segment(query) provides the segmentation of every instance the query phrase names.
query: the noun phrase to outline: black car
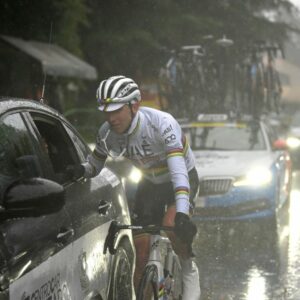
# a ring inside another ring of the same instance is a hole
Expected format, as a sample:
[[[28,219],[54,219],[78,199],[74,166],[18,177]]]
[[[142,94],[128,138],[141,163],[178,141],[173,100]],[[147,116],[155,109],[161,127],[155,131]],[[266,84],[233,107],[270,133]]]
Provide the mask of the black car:
[[[130,224],[130,217],[123,186],[114,172],[105,167],[97,177],[91,179],[79,178],[71,180],[66,171],[67,166],[84,162],[90,153],[89,148],[71,124],[56,111],[45,105],[35,101],[9,98],[1,98],[0,103],[0,191],[1,195],[0,216],[0,299],[24,300],[35,299],[115,299],[130,300],[134,298],[133,285],[133,269],[135,261],[135,255],[131,231],[123,230],[113,244],[117,254],[111,255],[109,251],[104,251],[107,234],[112,220]]]

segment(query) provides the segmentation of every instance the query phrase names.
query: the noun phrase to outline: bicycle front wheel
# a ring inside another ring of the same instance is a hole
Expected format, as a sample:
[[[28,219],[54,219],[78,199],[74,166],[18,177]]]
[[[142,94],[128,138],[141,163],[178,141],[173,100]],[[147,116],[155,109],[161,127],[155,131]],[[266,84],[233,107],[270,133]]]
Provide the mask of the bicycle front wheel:
[[[145,269],[142,277],[140,282],[137,294],[137,300],[158,300],[158,273],[157,266],[155,265],[150,265],[145,268]]]

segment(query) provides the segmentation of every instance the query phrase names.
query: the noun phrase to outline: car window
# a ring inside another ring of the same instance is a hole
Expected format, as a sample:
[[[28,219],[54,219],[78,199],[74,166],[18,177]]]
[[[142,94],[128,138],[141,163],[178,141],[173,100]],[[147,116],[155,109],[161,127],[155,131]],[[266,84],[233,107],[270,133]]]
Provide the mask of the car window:
[[[87,156],[90,152],[89,148],[88,148],[77,134],[67,126],[65,126],[66,129],[74,144],[76,148],[82,162],[86,160]]]
[[[216,126],[210,126],[206,123],[205,126],[193,127],[188,128],[187,136],[192,149],[195,150],[227,150],[233,151],[260,150],[265,150],[266,146],[263,135],[260,128],[258,124],[257,125],[241,124],[229,126],[225,124],[220,125]],[[187,131],[185,128],[184,131]]]
[[[27,129],[23,120],[20,114],[16,113],[3,117],[0,121],[0,187],[1,198],[8,185],[17,180],[23,178],[37,177],[41,175],[41,167],[38,156],[35,153],[34,148]]]
[[[67,166],[77,164],[80,162],[77,151],[72,142],[65,129],[59,120],[45,116],[45,115],[35,113],[31,113],[32,118],[35,125],[40,135],[41,145],[43,149],[47,154],[50,160],[53,170],[55,174],[55,180],[60,183],[64,183],[68,181],[68,179],[65,173]]]
[[[89,108],[85,109],[81,107],[79,108],[71,109],[65,112],[64,115],[76,129],[84,139],[86,141],[89,143],[93,143],[97,134],[100,125],[105,121],[102,114],[99,114],[99,111],[98,111],[93,108]]]

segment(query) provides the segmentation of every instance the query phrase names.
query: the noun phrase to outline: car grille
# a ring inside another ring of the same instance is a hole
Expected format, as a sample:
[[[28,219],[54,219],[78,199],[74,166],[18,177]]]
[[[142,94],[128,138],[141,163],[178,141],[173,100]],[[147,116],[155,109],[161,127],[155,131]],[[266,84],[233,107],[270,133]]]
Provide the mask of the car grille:
[[[213,178],[215,179],[204,179],[200,181],[200,185],[199,186],[200,188],[199,192],[199,196],[204,196],[221,194],[225,194],[230,188],[232,184],[232,180],[231,178],[221,179],[217,179]]]

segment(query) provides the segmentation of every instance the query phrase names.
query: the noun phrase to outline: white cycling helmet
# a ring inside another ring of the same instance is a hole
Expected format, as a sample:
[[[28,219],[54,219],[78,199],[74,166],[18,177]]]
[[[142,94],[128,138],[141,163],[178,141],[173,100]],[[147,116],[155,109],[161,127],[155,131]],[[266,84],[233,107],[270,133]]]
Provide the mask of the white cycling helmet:
[[[121,75],[119,76],[114,76],[100,82],[96,95],[97,101],[99,104],[98,110],[102,111],[106,111],[108,112],[116,110],[120,108],[125,104],[137,102],[141,100],[141,94],[137,84],[131,79]]]

